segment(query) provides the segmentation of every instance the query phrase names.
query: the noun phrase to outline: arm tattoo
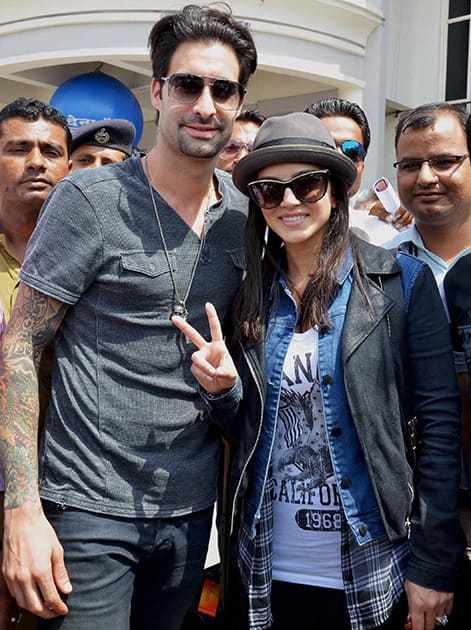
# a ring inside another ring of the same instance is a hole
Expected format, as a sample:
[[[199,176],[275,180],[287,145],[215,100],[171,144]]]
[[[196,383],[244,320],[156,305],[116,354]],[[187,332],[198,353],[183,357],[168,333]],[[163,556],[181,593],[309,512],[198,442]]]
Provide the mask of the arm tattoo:
[[[38,389],[38,372],[43,351],[52,340],[61,323],[67,309],[67,305],[21,283],[13,311],[4,336],[0,359],[0,455],[3,464],[5,480],[5,509],[21,507],[26,501],[38,501],[37,474],[37,439],[39,406]]]

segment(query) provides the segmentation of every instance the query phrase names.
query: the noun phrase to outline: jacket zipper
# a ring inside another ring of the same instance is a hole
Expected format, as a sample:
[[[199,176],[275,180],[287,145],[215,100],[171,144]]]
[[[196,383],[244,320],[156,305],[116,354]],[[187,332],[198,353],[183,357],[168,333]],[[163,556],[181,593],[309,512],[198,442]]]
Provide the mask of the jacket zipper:
[[[263,419],[263,397],[259,382],[256,376],[244,347],[240,344],[243,355],[255,384],[259,395],[261,412],[259,422],[257,435],[253,446],[247,457],[244,465],[241,471],[234,495],[231,511],[230,529],[230,533],[232,536],[235,514],[235,508],[243,477],[244,477],[247,467],[255,451],[258,444],[262,429]]]
[[[409,540],[411,533],[411,527],[412,525],[410,517],[412,512],[412,507],[414,500],[415,496],[415,492],[413,486],[409,481],[407,482],[410,493],[411,498],[410,505],[410,509],[409,513],[406,517],[405,522],[405,526],[407,533],[407,537]]]

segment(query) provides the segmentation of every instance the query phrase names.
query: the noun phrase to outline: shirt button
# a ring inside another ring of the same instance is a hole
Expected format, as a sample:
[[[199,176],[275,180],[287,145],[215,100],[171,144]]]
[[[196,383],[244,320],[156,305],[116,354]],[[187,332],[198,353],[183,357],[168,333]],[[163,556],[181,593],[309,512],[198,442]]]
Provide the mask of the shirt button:
[[[323,376],[322,380],[323,384],[328,385],[332,384],[333,380],[333,378],[331,375],[327,374]]]
[[[366,525],[362,523],[359,527],[359,533],[361,536],[365,536],[367,534],[368,530],[367,526]]]
[[[155,269],[155,265],[152,263],[149,264],[149,269],[152,271],[156,270]]]
[[[342,429],[339,427],[334,427],[331,432],[334,437],[339,437],[342,433]]]
[[[352,486],[352,482],[350,478],[347,476],[346,476],[342,478],[341,482],[341,486],[343,489],[347,489],[351,487]]]

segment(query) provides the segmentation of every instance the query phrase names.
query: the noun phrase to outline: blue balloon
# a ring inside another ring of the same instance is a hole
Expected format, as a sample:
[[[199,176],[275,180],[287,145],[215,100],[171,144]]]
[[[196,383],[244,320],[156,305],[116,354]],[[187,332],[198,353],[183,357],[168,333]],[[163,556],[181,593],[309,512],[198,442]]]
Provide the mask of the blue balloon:
[[[108,75],[98,72],[93,72],[76,76],[66,81],[56,89],[49,103],[66,117],[69,127],[72,130],[82,125],[95,120],[120,118],[128,120],[133,123],[136,129],[135,145],[137,146],[142,134],[143,126],[143,114],[139,103],[129,88],[120,81]]]

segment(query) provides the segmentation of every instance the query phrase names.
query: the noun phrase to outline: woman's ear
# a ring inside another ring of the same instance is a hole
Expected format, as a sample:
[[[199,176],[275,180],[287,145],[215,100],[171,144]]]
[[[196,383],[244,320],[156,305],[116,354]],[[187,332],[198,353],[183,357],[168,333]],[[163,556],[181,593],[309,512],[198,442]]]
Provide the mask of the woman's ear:
[[[338,201],[335,196],[333,188],[329,182],[329,186],[328,193],[330,197],[331,207],[333,209],[337,207],[338,203]]]

